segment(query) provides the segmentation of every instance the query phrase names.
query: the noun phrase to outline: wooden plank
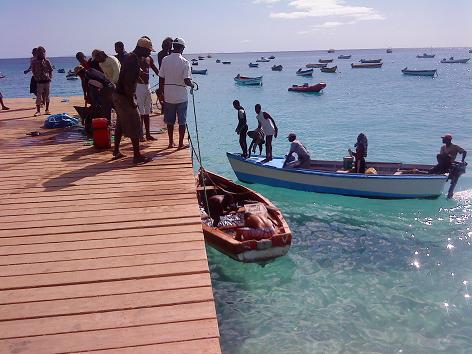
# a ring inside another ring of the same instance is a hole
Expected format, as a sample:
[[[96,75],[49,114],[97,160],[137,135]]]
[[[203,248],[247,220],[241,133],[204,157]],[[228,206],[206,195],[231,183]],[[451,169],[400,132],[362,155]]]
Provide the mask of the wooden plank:
[[[207,273],[195,273],[195,274],[137,279],[112,281],[91,284],[87,283],[74,285],[61,285],[54,287],[32,288],[9,290],[0,291],[0,304],[19,304],[23,303],[25,308],[30,305],[25,303],[45,301],[97,297],[109,295],[129,294],[134,293],[159,291],[201,287],[207,287],[211,285],[210,279]]]
[[[206,260],[193,261],[170,263],[164,267],[160,264],[117,268],[102,270],[96,270],[78,271],[71,273],[57,273],[49,274],[27,275],[2,278],[0,285],[0,290],[17,289],[31,287],[53,286],[116,280],[138,279],[143,278],[188,274],[208,272],[208,265]]]
[[[21,320],[13,320],[4,322],[0,322],[0,339],[15,338],[21,338],[34,336],[89,331],[105,329],[130,327],[196,320],[217,318],[214,305],[212,301],[201,301],[203,302],[173,305],[105,312],[97,312],[89,314],[71,315],[52,317],[45,317]]]
[[[0,350],[5,351],[40,354],[47,353],[58,353],[88,351],[100,349],[110,349],[134,346],[141,346],[145,345],[202,339],[218,338],[218,329],[214,319],[211,320],[202,320],[165,324],[161,324],[94,331],[92,332],[81,332],[33,337],[0,340]]]
[[[212,290],[210,286],[204,287],[176,289],[113,295],[95,296],[84,298],[67,299],[42,302],[30,302],[26,304],[12,304],[2,305],[2,309],[0,316],[0,321],[12,320],[42,318],[56,316],[64,316],[78,314],[90,314],[99,312],[118,311],[141,308],[147,308],[180,304],[204,302],[212,300]]]

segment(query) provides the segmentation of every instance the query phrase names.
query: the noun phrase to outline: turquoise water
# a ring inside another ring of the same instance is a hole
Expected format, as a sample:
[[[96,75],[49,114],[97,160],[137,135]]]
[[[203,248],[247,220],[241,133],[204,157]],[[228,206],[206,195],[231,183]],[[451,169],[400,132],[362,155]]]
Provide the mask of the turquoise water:
[[[288,255],[265,265],[239,264],[208,247],[208,252],[223,348],[225,353],[366,353],[470,353],[472,345],[472,309],[469,296],[472,291],[472,176],[469,172],[460,179],[455,199],[387,201],[299,192],[259,185],[251,185],[281,208],[293,232],[293,245]],[[225,151],[238,151],[239,147],[234,130],[237,124],[236,112],[230,103],[238,98],[246,109],[251,130],[256,126],[254,104],[259,103],[273,116],[279,126],[281,137],[275,140],[274,154],[283,155],[289,147],[284,137],[290,130],[296,132],[315,158],[342,159],[360,131],[365,132],[369,139],[369,160],[433,163],[441,144],[440,136],[448,131],[454,135],[454,141],[472,152],[472,64],[438,64],[441,57],[470,57],[466,49],[432,49],[435,59],[416,59],[425,49],[394,50],[394,54],[386,54],[384,50],[349,51],[353,56],[351,60],[335,60],[339,74],[320,73],[316,70],[312,79],[295,77],[295,71],[309,62],[346,53],[342,50],[332,54],[318,52],[276,53],[273,63],[261,63],[257,70],[246,65],[263,54],[235,54],[217,55],[200,63],[199,68],[209,68],[208,76],[194,76],[201,88],[195,95],[203,159],[206,167],[231,178],[235,177],[225,157]],[[6,98],[26,95],[29,78],[23,78],[24,62],[0,60],[0,71],[9,76],[0,82],[0,89]],[[286,92],[291,84],[327,82],[327,87],[320,96]],[[80,93],[80,83],[67,81],[57,73],[52,93],[60,96]],[[237,73],[264,76],[263,87],[237,87],[232,80]],[[350,62],[383,56],[385,63],[382,69],[350,69]],[[406,77],[399,71],[406,66],[419,69],[438,69],[438,78]],[[54,59],[56,67],[70,68],[76,63],[70,58]],[[284,72],[272,72],[269,68],[275,63],[284,65]],[[231,65],[215,64],[215,58],[232,61]]]

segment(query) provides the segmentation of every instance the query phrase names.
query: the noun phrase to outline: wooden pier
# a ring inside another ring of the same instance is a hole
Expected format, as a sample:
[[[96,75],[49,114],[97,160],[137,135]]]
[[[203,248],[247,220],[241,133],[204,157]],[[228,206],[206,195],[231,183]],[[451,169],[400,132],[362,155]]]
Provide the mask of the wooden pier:
[[[154,160],[146,165],[133,166],[129,140],[125,139],[123,152],[130,157],[111,162],[111,151],[98,152],[72,132],[47,131],[40,128],[46,116],[34,117],[33,99],[5,100],[11,111],[0,111],[0,353],[64,353],[75,352],[132,353],[220,353],[219,334],[207,260],[196,197],[189,150],[167,149],[167,134],[154,134],[158,141],[143,144],[144,152]],[[81,105],[81,98],[76,97],[65,103],[55,97],[50,105],[53,113],[66,112],[74,114],[73,104]],[[42,132],[40,136],[27,136],[32,131]],[[162,122],[162,117],[151,117],[153,122]]]

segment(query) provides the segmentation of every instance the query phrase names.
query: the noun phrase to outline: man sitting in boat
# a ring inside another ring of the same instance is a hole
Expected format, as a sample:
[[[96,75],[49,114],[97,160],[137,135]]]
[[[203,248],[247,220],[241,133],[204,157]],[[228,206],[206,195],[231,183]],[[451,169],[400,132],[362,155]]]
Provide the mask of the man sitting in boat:
[[[269,238],[275,234],[275,229],[272,221],[268,218],[266,213],[260,213],[256,214],[250,213],[245,213],[244,218],[245,227],[236,230],[236,235],[235,239],[239,241],[250,240],[259,240]]]
[[[290,150],[283,165],[284,168],[288,167],[293,168],[310,168],[310,163],[311,159],[308,151],[300,141],[296,139],[296,133],[290,133],[287,137],[288,141],[291,142]],[[298,160],[294,161],[295,159],[293,155],[294,153],[298,156]]]
[[[431,174],[441,174],[449,172],[453,162],[454,162],[458,154],[462,154],[462,158],[461,162],[464,163],[467,153],[468,152],[461,147],[455,144],[452,144],[452,139],[453,139],[451,134],[445,134],[442,138],[443,144],[437,157],[438,164],[432,168],[429,172]]]
[[[366,135],[362,133],[360,133],[357,138],[357,141],[355,145],[356,149],[355,154],[350,148],[348,151],[350,156],[354,157],[354,173],[365,173],[366,169],[366,165],[365,158],[367,155],[368,141]]]

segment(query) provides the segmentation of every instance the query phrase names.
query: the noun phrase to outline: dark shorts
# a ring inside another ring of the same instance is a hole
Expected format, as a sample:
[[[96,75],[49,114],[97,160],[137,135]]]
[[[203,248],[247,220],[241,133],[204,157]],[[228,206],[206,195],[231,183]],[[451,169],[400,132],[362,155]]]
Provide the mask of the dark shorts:
[[[141,118],[137,106],[134,105],[133,106],[128,97],[115,93],[113,95],[113,102],[117,117],[117,129],[122,131],[123,135],[130,138],[140,138],[142,135],[142,127]]]
[[[164,122],[169,125],[174,125],[176,121],[176,118],[178,118],[178,125],[185,125],[186,123],[187,107],[188,103],[187,101],[181,103],[175,104],[164,102],[163,111],[164,109]]]

